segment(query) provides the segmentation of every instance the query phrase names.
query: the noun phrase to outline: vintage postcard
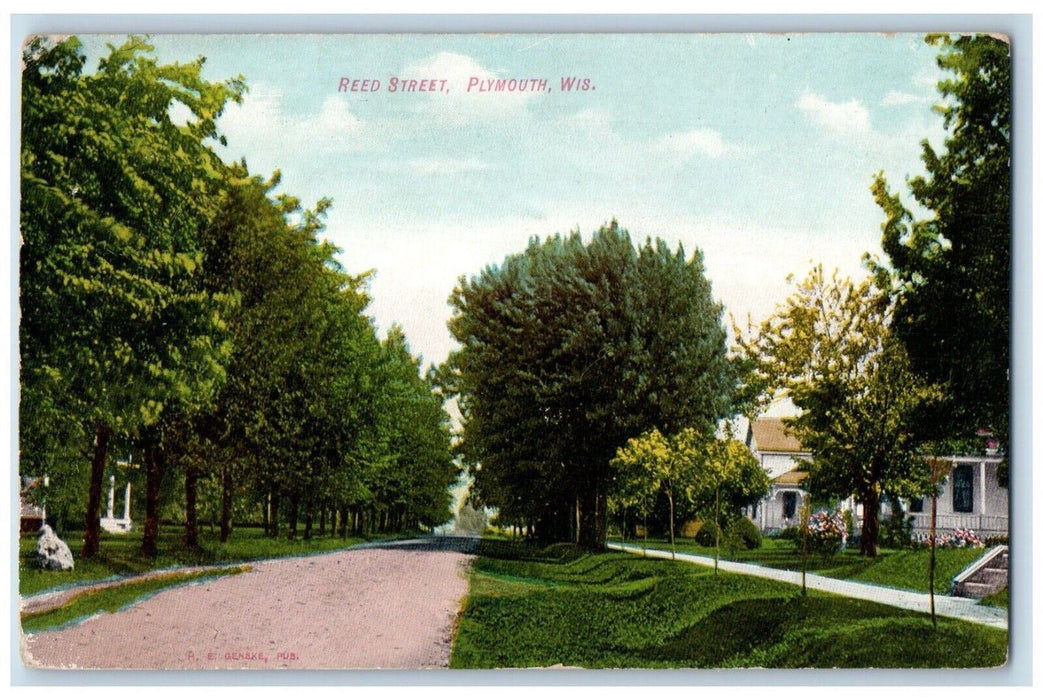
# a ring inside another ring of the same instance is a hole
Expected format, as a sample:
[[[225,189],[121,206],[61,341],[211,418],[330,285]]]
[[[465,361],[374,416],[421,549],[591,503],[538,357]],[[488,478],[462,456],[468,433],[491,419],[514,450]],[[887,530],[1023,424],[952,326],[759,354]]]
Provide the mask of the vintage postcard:
[[[1011,473],[1028,466],[1011,460],[1011,39],[996,34],[683,33],[671,34],[203,34],[27,36],[22,47],[20,132],[19,635],[26,669],[899,669],[1000,668],[1008,662]]]

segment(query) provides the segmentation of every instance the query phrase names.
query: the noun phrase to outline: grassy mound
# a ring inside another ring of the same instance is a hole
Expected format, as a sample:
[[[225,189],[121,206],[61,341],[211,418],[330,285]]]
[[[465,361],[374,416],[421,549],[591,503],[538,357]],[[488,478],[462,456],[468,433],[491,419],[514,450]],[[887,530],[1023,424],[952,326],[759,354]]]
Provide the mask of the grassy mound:
[[[596,668],[850,667],[855,668],[990,667],[1005,663],[1007,632],[940,617],[936,632],[926,616],[883,605],[814,593],[803,599],[796,587],[777,582],[725,573],[681,562],[645,559],[621,553],[580,553],[558,558],[559,551],[499,543],[494,547],[482,547],[472,571],[471,588],[450,662],[453,668],[501,668],[563,665]]]

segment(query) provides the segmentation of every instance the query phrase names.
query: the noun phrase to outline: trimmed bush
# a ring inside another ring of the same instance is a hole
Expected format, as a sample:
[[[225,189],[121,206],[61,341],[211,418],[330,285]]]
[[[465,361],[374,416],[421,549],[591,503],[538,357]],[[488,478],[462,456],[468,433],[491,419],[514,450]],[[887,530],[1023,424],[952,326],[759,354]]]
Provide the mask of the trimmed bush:
[[[760,548],[762,543],[762,536],[760,530],[752,521],[745,517],[740,517],[730,524],[727,529],[727,535],[729,539],[741,540],[743,546],[748,550]]]
[[[707,520],[702,525],[696,534],[694,540],[700,545],[708,547],[712,547],[716,545],[717,537],[719,533],[719,529],[713,521]]]

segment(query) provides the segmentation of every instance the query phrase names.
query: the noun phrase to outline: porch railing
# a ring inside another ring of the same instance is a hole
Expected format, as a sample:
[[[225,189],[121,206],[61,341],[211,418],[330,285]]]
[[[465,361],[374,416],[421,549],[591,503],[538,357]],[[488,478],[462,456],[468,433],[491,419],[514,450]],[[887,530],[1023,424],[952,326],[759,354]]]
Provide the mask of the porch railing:
[[[983,537],[1006,536],[1009,531],[1009,518],[1005,515],[957,514],[937,515],[936,530],[940,535],[958,528],[973,530],[977,535]],[[927,536],[930,531],[930,513],[913,513],[913,534]]]

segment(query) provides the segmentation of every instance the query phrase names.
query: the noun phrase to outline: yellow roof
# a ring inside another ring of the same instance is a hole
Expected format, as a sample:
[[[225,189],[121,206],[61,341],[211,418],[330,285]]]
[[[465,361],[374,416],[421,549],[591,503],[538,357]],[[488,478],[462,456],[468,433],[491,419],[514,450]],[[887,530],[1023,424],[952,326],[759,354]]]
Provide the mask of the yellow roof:
[[[784,486],[798,486],[805,480],[808,475],[808,471],[792,470],[780,475],[773,480],[773,484]]]
[[[798,439],[787,430],[782,418],[759,418],[751,422],[751,427],[757,451],[762,453],[779,452],[804,452]]]

